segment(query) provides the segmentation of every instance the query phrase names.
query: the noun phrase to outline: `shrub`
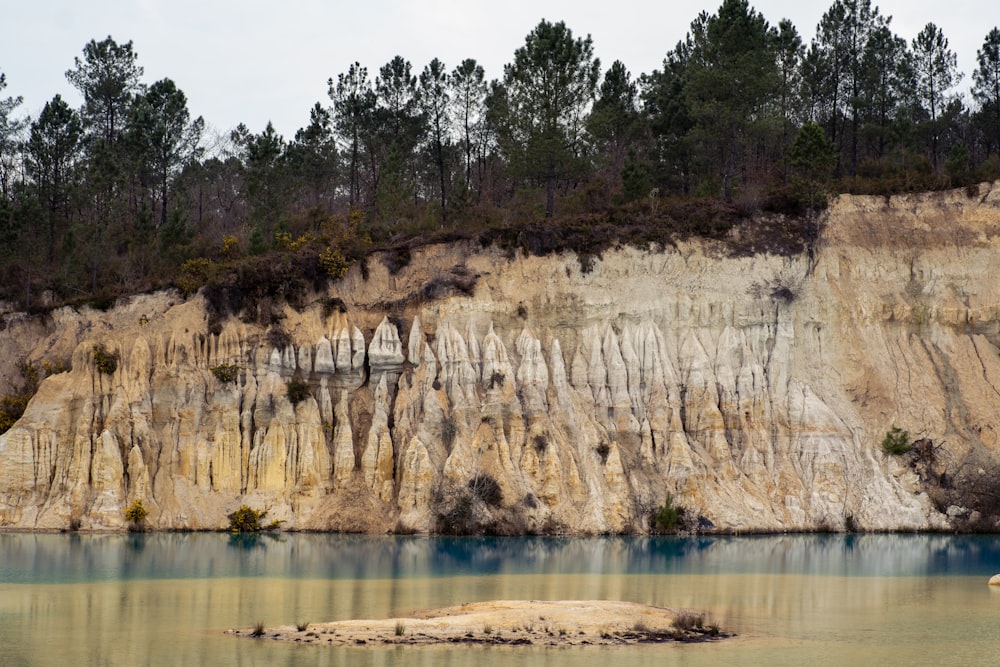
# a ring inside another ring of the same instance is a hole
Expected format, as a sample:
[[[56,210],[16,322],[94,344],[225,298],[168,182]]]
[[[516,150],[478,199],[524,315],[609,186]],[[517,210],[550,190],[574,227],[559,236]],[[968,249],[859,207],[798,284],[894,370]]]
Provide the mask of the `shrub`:
[[[440,534],[451,535],[462,535],[475,533],[476,527],[472,498],[468,493],[460,493],[450,507],[437,513],[435,531]]]
[[[344,277],[350,267],[350,263],[339,249],[328,247],[318,255],[319,264],[323,271],[333,280],[339,280]]]
[[[222,257],[226,259],[234,259],[240,256],[241,250],[239,241],[234,235],[225,235],[223,238],[223,242],[221,252]]]
[[[311,396],[310,387],[308,383],[300,378],[293,378],[286,383],[288,400],[292,403],[293,406],[305,400]]]
[[[103,344],[95,344],[92,349],[92,356],[96,369],[101,373],[112,376],[117,369],[119,358],[118,352],[109,352]]]
[[[904,431],[893,425],[886,434],[881,444],[883,451],[887,454],[896,456],[904,454],[910,450],[910,445],[908,432]]]
[[[273,521],[265,526],[261,523],[267,514],[267,510],[257,510],[243,504],[239,509],[228,515],[230,532],[239,533],[243,533],[258,532],[262,530],[273,530],[278,528],[283,521],[277,520]]]
[[[606,442],[601,442],[595,449],[596,452],[601,459],[605,464],[610,453],[610,445]]]
[[[19,392],[13,395],[4,396],[0,401],[0,434],[4,433],[12,427],[24,413],[27,404],[33,394],[30,395],[23,392]]]
[[[673,621],[672,626],[679,631],[686,631],[699,630],[704,627],[704,616],[689,612],[682,612]]]
[[[279,326],[276,326],[269,329],[267,333],[267,343],[281,352],[291,344],[291,337],[284,329]]]
[[[58,360],[54,363],[46,360],[42,362],[42,367],[45,377],[56,374],[65,372],[69,370],[66,364],[63,360]]]
[[[217,272],[217,268],[210,259],[202,257],[188,260],[181,265],[180,270],[180,274],[177,280],[177,286],[187,295],[192,294],[211,280]]]
[[[501,489],[497,481],[492,476],[485,474],[478,474],[468,481],[467,486],[474,496],[486,504],[493,507],[498,507],[502,505],[503,498]]]
[[[255,625],[251,633],[251,636],[256,637],[262,637],[265,632],[265,626],[263,621],[258,621]]]
[[[240,367],[234,364],[221,364],[210,368],[211,372],[220,383],[227,384],[235,382],[238,377]]]
[[[136,526],[141,526],[149,514],[149,510],[144,507],[142,499],[135,499],[125,511],[125,519],[132,524]]]
[[[23,414],[29,401],[37,391],[41,378],[38,368],[33,364],[23,360],[17,365],[21,376],[21,386],[12,393],[0,398],[0,435],[12,427]],[[45,364],[43,368],[49,368]]]
[[[684,508],[676,504],[672,495],[668,493],[662,506],[655,511],[652,516],[652,528],[655,533],[670,533],[675,532],[683,527],[685,512]]]

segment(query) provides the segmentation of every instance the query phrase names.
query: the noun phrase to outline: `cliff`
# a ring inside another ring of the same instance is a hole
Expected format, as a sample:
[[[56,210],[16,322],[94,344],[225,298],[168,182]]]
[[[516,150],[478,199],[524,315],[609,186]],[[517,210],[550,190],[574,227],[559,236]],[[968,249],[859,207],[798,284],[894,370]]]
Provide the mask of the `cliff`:
[[[373,260],[300,311],[286,307],[269,330],[232,317],[211,328],[204,300],[167,293],[138,296],[107,313],[61,309],[42,319],[5,315],[0,370],[9,381],[17,360],[70,359],[70,370],[46,377],[21,419],[0,438],[0,527],[24,529],[121,529],[130,502],[143,499],[153,529],[224,528],[227,514],[243,504],[265,509],[289,529],[367,531],[642,532],[668,493],[706,528],[729,530],[906,529],[956,528],[978,520],[994,528],[994,482],[1000,456],[1000,188],[1000,182],[977,191],[885,198],[840,196],[822,216],[818,243],[802,256],[731,256],[723,243],[693,241],[662,249],[608,251],[584,274],[575,256],[513,257],[466,243],[424,247],[395,275]],[[909,431],[917,446],[901,457],[884,453],[881,439],[894,424]],[[110,375],[95,365],[95,344],[119,356]],[[294,378],[309,383],[305,400],[290,402],[286,383]],[[237,369],[232,383],[220,380],[223,364]]]

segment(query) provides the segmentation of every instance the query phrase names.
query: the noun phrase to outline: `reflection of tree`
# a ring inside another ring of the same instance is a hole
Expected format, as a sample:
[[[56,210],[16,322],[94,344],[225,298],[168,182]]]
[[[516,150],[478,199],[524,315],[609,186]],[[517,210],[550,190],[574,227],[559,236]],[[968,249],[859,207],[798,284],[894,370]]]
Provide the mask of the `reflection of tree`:
[[[281,542],[283,541],[279,535],[272,533],[264,533],[256,532],[254,533],[231,533],[228,542],[228,546],[244,550],[251,550],[259,548],[266,548],[268,540],[275,542]]]
[[[136,553],[140,553],[146,548],[146,535],[139,533],[129,533],[127,542],[126,543],[126,548],[129,552]]]

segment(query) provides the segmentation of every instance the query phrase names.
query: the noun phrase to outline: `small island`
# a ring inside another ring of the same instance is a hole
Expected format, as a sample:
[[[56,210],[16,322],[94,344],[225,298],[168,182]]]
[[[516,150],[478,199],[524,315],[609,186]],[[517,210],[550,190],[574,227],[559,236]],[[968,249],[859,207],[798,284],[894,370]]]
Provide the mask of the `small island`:
[[[666,608],[622,601],[580,600],[545,601],[503,600],[472,603],[414,612],[406,616],[379,620],[366,619],[267,627],[262,622],[251,628],[230,629],[226,632],[237,636],[281,641],[339,646],[444,644],[449,643],[501,645],[570,646],[674,642],[701,642],[733,636],[706,620],[706,613],[685,609]]]

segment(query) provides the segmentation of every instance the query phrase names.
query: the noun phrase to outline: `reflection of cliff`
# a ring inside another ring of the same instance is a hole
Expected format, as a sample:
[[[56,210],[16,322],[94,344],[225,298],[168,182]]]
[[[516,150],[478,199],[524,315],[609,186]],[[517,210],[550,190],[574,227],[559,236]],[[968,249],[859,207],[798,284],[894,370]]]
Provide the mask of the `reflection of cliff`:
[[[433,529],[440,514],[464,510],[478,522],[511,530],[593,533],[645,530],[648,513],[669,493],[720,528],[777,530],[843,526],[848,517],[864,528],[942,527],[947,520],[925,491],[930,474],[944,488],[958,480],[985,488],[997,447],[1000,369],[999,192],[984,190],[974,199],[960,193],[892,199],[842,197],[829,211],[815,257],[726,257],[712,246],[695,242],[658,252],[611,251],[586,275],[573,257],[512,259],[463,245],[428,247],[395,277],[373,263],[366,279],[352,271],[336,291],[348,310],[325,316],[320,302],[299,312],[286,308],[282,325],[292,343],[278,348],[259,327],[229,319],[219,335],[209,334],[202,300],[181,302],[166,295],[139,297],[109,313],[58,311],[46,326],[8,318],[9,348],[34,358],[72,356],[72,371],[47,378],[17,425],[0,438],[0,526],[59,529],[78,519],[84,528],[122,528],[124,506],[142,497],[156,528],[217,528],[240,503],[266,508],[288,528],[369,531]],[[883,434],[893,423],[931,441],[934,458],[919,475],[878,448]],[[475,292],[422,302],[428,284],[447,272],[478,275]],[[96,341],[119,353],[121,361],[112,376],[97,372],[91,352]],[[469,480],[496,479],[501,501],[479,502]],[[286,380],[306,379],[312,396],[294,406],[286,397]],[[224,385],[210,370],[223,363],[240,366],[237,381]],[[951,507],[960,520],[968,508]]]
[[[0,548],[10,583],[82,582],[105,578],[148,579],[191,579],[239,577],[283,578],[292,572],[299,579],[396,580],[414,577],[452,577],[462,575],[712,575],[735,574],[813,575],[835,577],[863,577],[986,576],[995,571],[1000,554],[1000,541],[994,537],[946,535],[880,534],[852,535],[792,535],[747,537],[705,536],[684,538],[633,536],[560,539],[546,538],[437,538],[303,534],[285,535],[261,534],[235,540],[229,535],[194,533],[163,533],[132,536],[112,535],[0,535]]]

